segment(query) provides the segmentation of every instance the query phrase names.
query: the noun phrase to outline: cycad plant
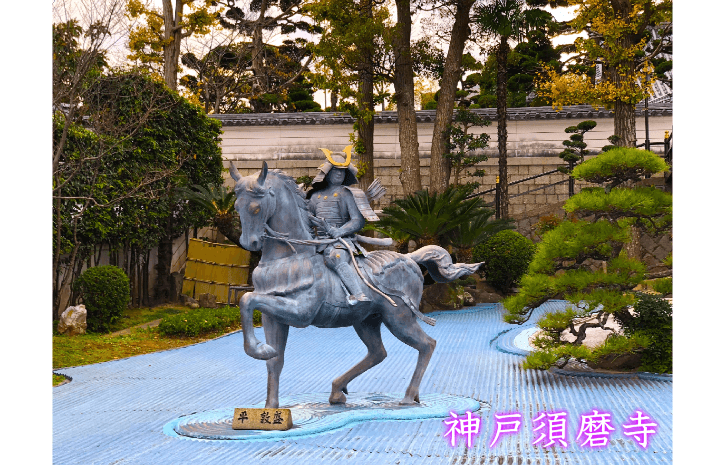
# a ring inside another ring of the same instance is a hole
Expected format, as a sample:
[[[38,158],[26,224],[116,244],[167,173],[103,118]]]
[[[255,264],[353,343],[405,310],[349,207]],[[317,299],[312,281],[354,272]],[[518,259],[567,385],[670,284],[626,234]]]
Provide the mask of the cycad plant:
[[[441,245],[445,236],[462,224],[470,221],[486,212],[482,207],[482,201],[479,197],[467,199],[468,190],[452,186],[442,193],[431,193],[427,190],[418,191],[414,194],[393,201],[393,205],[384,208],[380,221],[376,225],[378,230],[392,237],[396,234],[405,233],[421,247],[427,245]]]
[[[193,185],[188,188],[180,188],[179,192],[182,197],[204,208],[210,220],[210,224],[214,227],[235,245],[239,245],[239,238],[241,234],[241,226],[239,222],[239,218],[234,209],[234,205],[236,198],[235,192],[223,185],[219,186],[210,183],[209,186]]]
[[[496,211],[486,208],[481,208],[480,213],[469,220],[462,223],[453,229],[447,237],[447,241],[452,245],[457,248],[456,257],[458,262],[467,263],[471,263],[473,260],[472,256],[473,248],[477,245],[484,242],[497,233],[505,229],[514,229],[514,221],[510,219],[490,219]]]

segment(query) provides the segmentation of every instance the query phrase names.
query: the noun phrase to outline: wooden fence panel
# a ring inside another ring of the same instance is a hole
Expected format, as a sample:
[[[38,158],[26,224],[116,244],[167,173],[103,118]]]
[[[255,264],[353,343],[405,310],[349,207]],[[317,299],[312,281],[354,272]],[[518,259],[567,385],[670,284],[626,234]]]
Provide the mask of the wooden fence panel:
[[[190,239],[188,248],[186,269],[182,289],[182,293],[197,299],[199,295],[206,293],[215,294],[217,303],[226,303],[228,294],[229,286],[247,285],[248,279],[250,253],[240,247],[233,245],[213,243],[196,239]]]

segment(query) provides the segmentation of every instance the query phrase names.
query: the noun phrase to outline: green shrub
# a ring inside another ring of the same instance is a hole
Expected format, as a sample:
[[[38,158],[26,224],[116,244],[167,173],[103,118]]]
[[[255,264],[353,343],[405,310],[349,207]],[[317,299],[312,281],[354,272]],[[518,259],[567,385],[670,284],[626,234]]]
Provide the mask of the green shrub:
[[[74,290],[85,305],[87,312],[87,328],[89,332],[106,332],[114,321],[122,316],[122,312],[126,309],[130,300],[130,282],[124,271],[114,265],[91,267],[81,274],[74,284]]]
[[[591,356],[588,360],[595,362],[608,355],[613,354],[630,354],[638,351],[651,345],[651,340],[645,335],[638,333],[634,333],[630,337],[617,334],[610,334],[606,339],[603,345],[598,347],[593,350]]]
[[[497,289],[505,293],[510,292],[526,272],[535,252],[536,247],[531,240],[512,230],[502,230],[485,242],[475,247],[473,251],[473,262],[485,262],[479,270],[484,274],[487,282]]]
[[[546,370],[556,363],[555,362],[560,358],[554,351],[537,351],[529,354],[524,361],[522,367],[525,369],[535,369]]]
[[[192,310],[184,314],[172,315],[165,317],[160,323],[158,327],[161,334],[167,336],[179,336],[194,337],[223,329],[238,323],[240,320],[239,308],[226,306],[218,309],[201,308]],[[255,309],[253,318],[255,326],[261,324],[261,313]]]
[[[592,357],[592,352],[587,346],[567,344],[540,351],[536,351],[529,354],[526,358],[522,366],[525,369],[536,369],[545,370],[556,364],[559,359],[568,361],[570,358],[587,360]],[[562,364],[557,365],[562,366]]]
[[[672,277],[663,277],[665,278],[660,278],[652,281],[652,288],[654,291],[664,295],[672,294],[673,290],[673,284]]]
[[[621,326],[624,334],[631,337],[638,336],[647,338],[652,342],[643,352],[641,370],[660,373],[672,373],[672,308],[669,302],[659,295],[639,293],[634,306],[635,318],[623,320],[614,315],[614,317]]]

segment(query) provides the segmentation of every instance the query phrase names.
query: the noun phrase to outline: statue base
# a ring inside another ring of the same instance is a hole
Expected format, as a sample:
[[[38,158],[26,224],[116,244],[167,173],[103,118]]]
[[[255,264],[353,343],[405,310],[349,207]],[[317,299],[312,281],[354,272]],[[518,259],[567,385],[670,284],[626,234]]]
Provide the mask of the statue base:
[[[329,393],[303,394],[280,399],[281,409],[256,408],[260,417],[262,411],[270,412],[270,422],[274,419],[275,411],[289,410],[290,428],[285,430],[234,429],[234,422],[239,423],[239,417],[242,411],[246,410],[248,419],[251,409],[222,408],[181,417],[164,425],[164,433],[169,436],[185,439],[210,440],[239,440],[252,441],[275,440],[316,435],[367,421],[420,420],[439,418],[444,419],[449,417],[451,411],[463,416],[468,411],[472,412],[491,407],[472,398],[434,393],[420,396],[422,403],[415,405],[399,405],[398,402],[404,397],[402,393],[351,393],[347,397],[346,404],[330,405],[328,401]]]

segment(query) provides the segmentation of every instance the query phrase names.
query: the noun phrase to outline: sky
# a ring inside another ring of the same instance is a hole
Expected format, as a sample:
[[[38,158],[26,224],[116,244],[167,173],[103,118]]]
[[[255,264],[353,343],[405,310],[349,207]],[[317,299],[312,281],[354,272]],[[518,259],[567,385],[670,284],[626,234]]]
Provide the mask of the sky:
[[[56,17],[65,17],[69,15],[77,15],[79,10],[83,9],[72,10],[74,5],[85,5],[86,10],[94,10],[89,5],[94,7],[102,12],[104,6],[114,3],[118,0],[53,0]],[[111,64],[116,65],[126,63],[128,54],[127,41],[123,25],[117,24],[119,34],[115,34],[108,42],[110,60]],[[199,39],[192,37],[184,40],[182,46],[182,54],[189,50],[193,51],[208,50],[228,36],[229,31],[215,31],[212,35]],[[425,28],[430,26],[431,18],[436,17],[430,12],[422,12],[413,16],[412,40],[416,40],[423,36]],[[567,20],[573,16],[573,7],[549,9],[557,20]],[[268,43],[279,44],[289,36],[281,34],[277,31],[269,31],[265,39]],[[486,59],[479,46],[471,42],[465,50],[480,60]],[[314,93],[314,99],[324,108],[329,105],[329,95],[320,90]],[[554,45],[573,42],[575,36],[560,36],[553,39]],[[291,37],[301,37],[314,41],[314,37],[303,32],[297,32]],[[162,7],[162,0],[145,0],[161,11]],[[390,10],[393,22],[396,17],[395,4],[391,2]],[[430,82],[426,83],[433,89],[437,88],[437,83]],[[216,42],[210,43],[209,37],[214,36]],[[442,49],[447,50],[447,44],[442,44]],[[244,2],[238,2],[239,6],[243,7]],[[187,73],[189,71],[182,66]],[[392,92],[392,84],[389,91]]]

